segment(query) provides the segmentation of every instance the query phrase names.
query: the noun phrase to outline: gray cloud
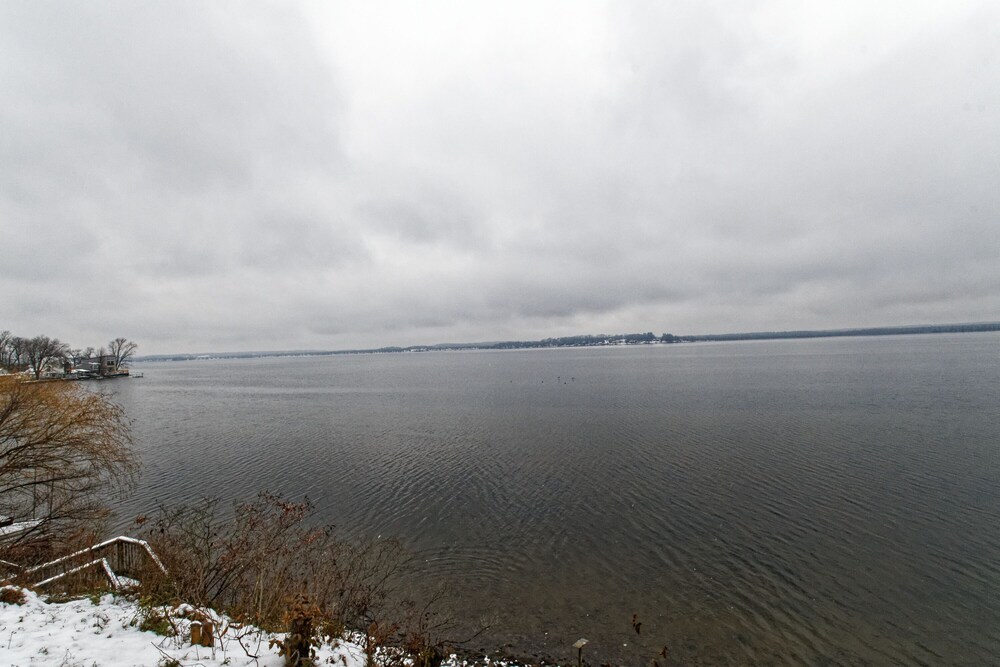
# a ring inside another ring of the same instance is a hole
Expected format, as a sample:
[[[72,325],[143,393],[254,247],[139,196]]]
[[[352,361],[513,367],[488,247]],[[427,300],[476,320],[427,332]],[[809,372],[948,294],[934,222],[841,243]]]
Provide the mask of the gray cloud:
[[[498,6],[376,3],[252,4],[33,2],[0,5],[0,214],[6,251],[0,277],[8,302],[1,325],[25,336],[43,332],[86,346],[122,334],[140,340],[144,352],[346,347],[640,330],[698,332],[987,320],[1000,314],[1000,112],[998,11],[985,1],[916,9],[908,3],[816,5],[684,3],[504,3]]]

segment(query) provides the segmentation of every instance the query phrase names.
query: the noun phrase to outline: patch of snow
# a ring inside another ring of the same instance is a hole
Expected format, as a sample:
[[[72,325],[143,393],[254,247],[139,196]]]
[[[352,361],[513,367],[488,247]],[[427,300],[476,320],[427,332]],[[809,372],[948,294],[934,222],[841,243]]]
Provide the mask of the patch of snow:
[[[30,521],[13,522],[0,526],[0,537],[4,537],[14,535],[18,533],[26,531],[37,526],[41,523],[41,520],[28,520]]]

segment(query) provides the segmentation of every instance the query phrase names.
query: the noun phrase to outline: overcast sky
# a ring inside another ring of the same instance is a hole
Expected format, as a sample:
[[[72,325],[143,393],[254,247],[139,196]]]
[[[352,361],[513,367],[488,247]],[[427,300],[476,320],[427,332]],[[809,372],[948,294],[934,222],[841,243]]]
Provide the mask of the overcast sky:
[[[641,331],[696,333],[1000,320],[1000,3],[951,0],[936,2],[536,2],[52,2],[0,0],[0,295],[0,327],[26,337],[46,333],[80,348],[123,335],[140,343],[140,353],[346,348]]]

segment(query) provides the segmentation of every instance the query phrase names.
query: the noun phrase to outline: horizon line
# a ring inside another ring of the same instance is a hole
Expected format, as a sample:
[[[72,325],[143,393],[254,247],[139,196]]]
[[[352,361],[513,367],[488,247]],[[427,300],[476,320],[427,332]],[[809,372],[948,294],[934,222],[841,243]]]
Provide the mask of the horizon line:
[[[716,334],[691,334],[677,335],[662,332],[661,336],[673,336],[675,342],[733,342],[743,340],[773,340],[778,339],[893,335],[949,333],[967,333],[1000,331],[1000,320],[941,324],[922,324],[822,329],[801,329],[736,332]],[[254,350],[220,352],[168,353],[135,356],[135,362],[179,359],[190,360],[201,358],[228,358],[244,356],[319,356],[351,354],[382,353],[423,350],[476,349],[481,346],[492,346],[542,343],[573,338],[593,337],[618,338],[640,334],[635,333],[601,334],[578,334],[529,340],[502,340],[456,343],[419,344],[404,346],[388,345],[375,348],[350,349]],[[575,345],[561,345],[567,347]]]

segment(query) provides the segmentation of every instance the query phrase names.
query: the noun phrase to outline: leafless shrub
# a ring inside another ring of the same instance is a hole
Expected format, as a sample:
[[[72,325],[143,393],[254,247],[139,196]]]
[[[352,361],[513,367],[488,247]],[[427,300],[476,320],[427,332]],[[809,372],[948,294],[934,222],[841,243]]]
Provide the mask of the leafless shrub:
[[[342,638],[346,632],[358,632],[370,666],[395,667],[405,664],[417,667],[436,667],[444,657],[444,644],[461,643],[446,636],[454,626],[449,616],[437,612],[443,591],[424,596],[419,604],[404,596],[408,559],[399,541],[378,539],[341,540],[330,526],[313,524],[313,506],[307,501],[291,502],[278,495],[262,492],[253,501],[237,505],[230,518],[215,499],[193,505],[161,509],[156,517],[138,520],[144,535],[166,566],[169,576],[152,570],[142,577],[141,596],[151,604],[171,605],[183,602],[224,612],[233,620],[228,634],[239,639],[240,628],[254,626],[273,631],[289,632],[288,638],[274,645],[288,659],[308,665],[310,647]],[[244,648],[251,657],[259,657],[258,652]]]
[[[404,563],[403,550],[395,540],[373,540],[349,543],[335,538],[332,526],[310,526],[312,506],[308,501],[297,503],[263,491],[254,501],[238,505],[232,519],[221,519],[218,500],[205,500],[197,505],[163,509],[156,519],[143,521],[145,535],[166,566],[170,576],[151,574],[143,580],[143,594],[165,603],[181,601],[225,611],[238,620],[269,629],[282,629],[282,622],[293,598],[305,596],[321,609],[324,618],[341,628],[364,627],[380,613],[389,594],[392,580]]]

